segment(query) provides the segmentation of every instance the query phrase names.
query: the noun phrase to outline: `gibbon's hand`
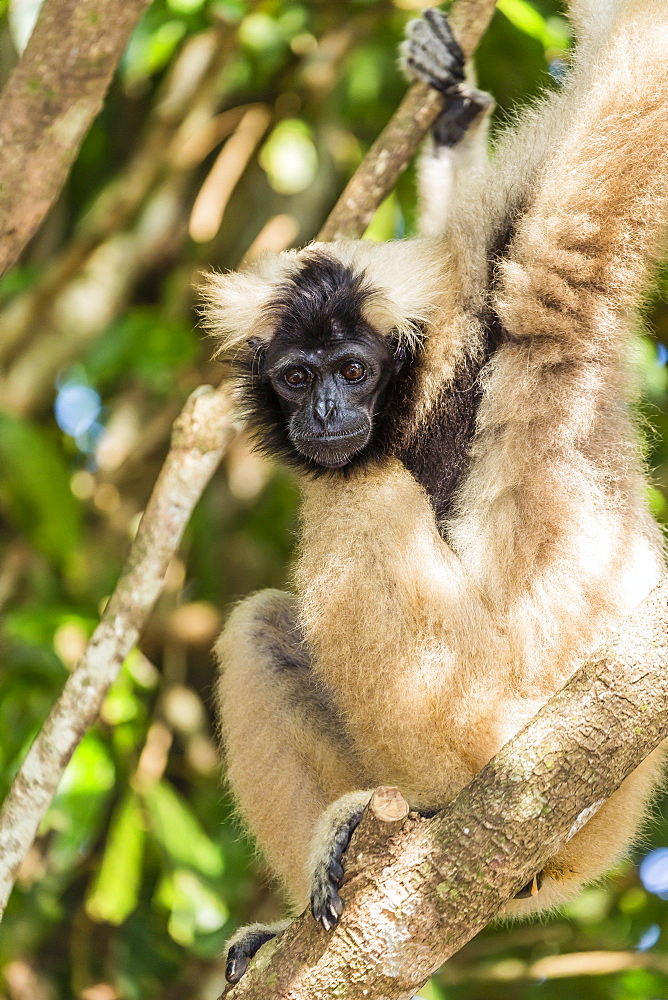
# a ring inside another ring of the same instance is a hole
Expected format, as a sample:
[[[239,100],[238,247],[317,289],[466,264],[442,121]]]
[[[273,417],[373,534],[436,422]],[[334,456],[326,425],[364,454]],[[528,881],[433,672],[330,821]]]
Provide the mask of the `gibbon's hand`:
[[[410,21],[406,28],[406,40],[400,45],[400,65],[409,80],[419,80],[443,93],[463,83],[465,78],[464,69],[465,61],[463,53],[452,33],[446,17],[439,9],[431,8],[424,11],[421,17]]]
[[[466,85],[464,68],[465,62],[463,53],[452,33],[445,15],[438,9],[432,8],[424,11],[422,17],[409,22],[406,29],[407,38],[400,47],[400,62],[403,72],[409,80],[423,82],[442,93],[446,100],[445,106],[432,127],[432,134],[437,146],[454,146],[463,138],[474,120],[492,108],[493,100],[489,95]]]

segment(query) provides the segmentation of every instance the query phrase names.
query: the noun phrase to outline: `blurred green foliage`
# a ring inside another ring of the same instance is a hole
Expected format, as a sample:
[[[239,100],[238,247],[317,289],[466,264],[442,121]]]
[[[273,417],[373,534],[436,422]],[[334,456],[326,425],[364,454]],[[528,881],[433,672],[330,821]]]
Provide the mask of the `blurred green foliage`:
[[[166,450],[171,423],[191,388],[220,375],[198,330],[192,284],[202,266],[235,267],[248,250],[306,242],[315,235],[345,182],[405,91],[396,64],[396,46],[419,4],[406,0],[342,0],[337,4],[284,0],[155,0],[134,33],[103,110],[84,143],[66,189],[19,265],[0,282],[0,601],[3,611],[0,687],[0,795],[4,792],[86,642],[116,579]],[[277,895],[236,824],[220,780],[213,735],[211,646],[226,604],[255,588],[284,585],[294,538],[296,490],[289,474],[266,463],[242,440],[236,442],[197,509],[140,646],[126,661],[97,724],[77,749],[23,869],[0,934],[0,979],[6,1000],[214,998],[221,989],[224,939],[239,922],[278,916]],[[588,997],[592,1000],[657,1000],[668,997],[665,953],[668,901],[643,888],[632,865],[540,925],[487,929],[422,991],[426,1000]],[[499,0],[499,11],[478,52],[479,81],[498,99],[497,122],[560,74],[570,35],[553,0]],[[646,311],[651,333],[637,350],[647,454],[656,477],[650,500],[657,517],[668,519],[668,269]],[[381,240],[415,231],[414,176],[410,169],[374,217],[367,236]],[[0,3],[0,82],[12,67],[31,4],[26,0]],[[638,856],[668,841],[665,809]],[[602,960],[599,953],[622,952],[618,967]]]

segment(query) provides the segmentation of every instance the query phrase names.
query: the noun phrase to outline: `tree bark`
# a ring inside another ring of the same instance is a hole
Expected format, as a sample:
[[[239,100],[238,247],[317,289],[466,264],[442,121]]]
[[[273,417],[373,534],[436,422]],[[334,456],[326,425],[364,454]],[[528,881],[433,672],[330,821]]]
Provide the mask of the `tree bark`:
[[[27,47],[0,96],[0,275],[15,262],[60,192],[83,139],[100,108],[115,69],[132,30],[150,0],[45,0]]]
[[[649,753],[668,735],[668,576],[617,632],[435,819],[424,820],[412,814],[397,834],[392,824],[383,843],[377,809],[367,810],[349,850],[343,895],[345,910],[338,928],[328,934],[305,913],[280,936],[263,947],[242,980],[222,994],[230,1000],[370,1000],[408,1000],[443,963],[500,912],[505,902],[528,882]]]

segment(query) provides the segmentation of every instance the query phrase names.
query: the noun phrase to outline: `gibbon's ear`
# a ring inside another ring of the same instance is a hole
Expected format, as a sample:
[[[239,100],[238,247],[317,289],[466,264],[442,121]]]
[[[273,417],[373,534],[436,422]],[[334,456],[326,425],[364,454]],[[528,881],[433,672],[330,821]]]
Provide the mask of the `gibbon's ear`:
[[[207,330],[218,342],[214,357],[233,356],[240,347],[252,339],[268,343],[273,333],[273,323],[268,306],[278,287],[298,270],[298,254],[294,251],[286,251],[278,254],[266,253],[240,271],[224,273],[210,273],[204,276],[200,289],[203,300],[201,312],[203,324]]]
[[[378,243],[368,240],[345,241],[329,244],[313,244],[313,248],[329,252],[354,271],[364,273],[364,285],[371,291],[363,306],[365,319],[381,334],[396,339],[399,345],[413,349],[420,342],[422,329],[432,317],[447,269],[447,262],[442,241],[434,238],[417,238]]]

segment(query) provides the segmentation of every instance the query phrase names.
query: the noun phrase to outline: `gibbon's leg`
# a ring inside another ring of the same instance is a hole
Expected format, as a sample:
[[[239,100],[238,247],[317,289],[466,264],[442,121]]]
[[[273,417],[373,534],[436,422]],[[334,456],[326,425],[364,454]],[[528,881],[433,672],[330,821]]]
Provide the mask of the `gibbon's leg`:
[[[436,235],[444,231],[453,201],[465,185],[467,176],[485,164],[487,156],[487,128],[494,103],[490,95],[475,89],[466,82],[463,52],[450,31],[446,16],[439,9],[427,9],[420,18],[409,22],[406,31],[407,37],[400,49],[401,66],[409,80],[421,80],[444,94],[445,106],[436,120],[424,145],[418,168],[420,199],[420,231],[422,235]]]
[[[345,729],[322,684],[314,679],[295,616],[295,599],[280,591],[264,591],[246,600],[236,607],[217,643],[216,652],[220,665],[217,698],[228,768],[228,779],[242,816],[271,865],[284,882],[297,911],[307,906],[311,889],[310,848],[316,821],[334,799],[363,785],[361,769],[356,763]],[[286,924],[266,926],[254,924],[237,932],[229,943],[227,976],[232,982],[240,978],[255,951]]]

